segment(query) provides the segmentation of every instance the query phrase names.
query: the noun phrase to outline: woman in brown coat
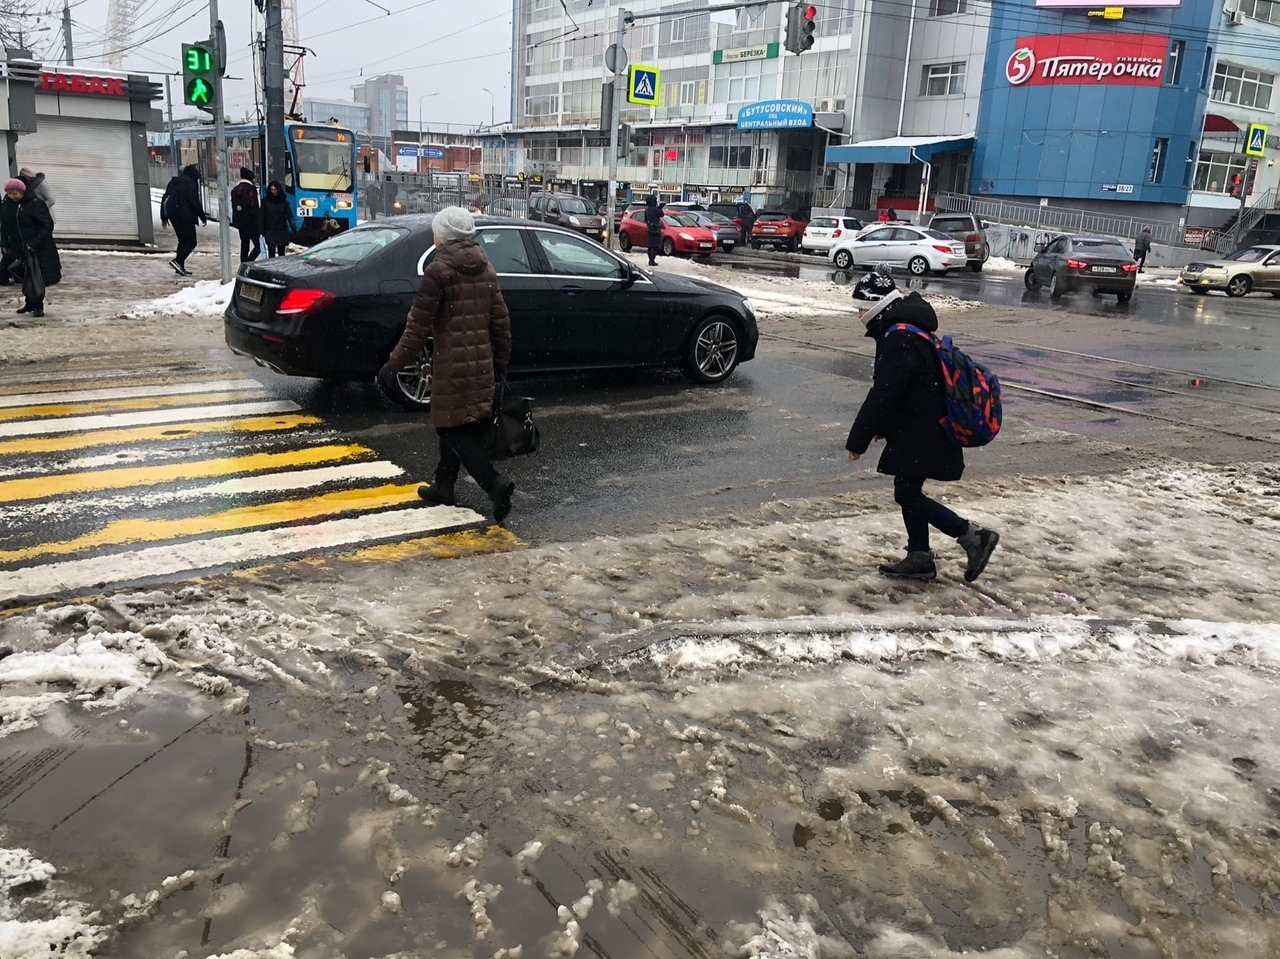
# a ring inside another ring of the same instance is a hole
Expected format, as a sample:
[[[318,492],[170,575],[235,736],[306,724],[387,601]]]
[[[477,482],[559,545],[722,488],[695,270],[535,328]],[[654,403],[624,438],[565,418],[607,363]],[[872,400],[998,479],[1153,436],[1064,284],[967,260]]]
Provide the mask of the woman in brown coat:
[[[436,214],[432,223],[436,251],[433,260],[425,270],[402,337],[377,377],[385,392],[394,387],[395,375],[416,359],[428,342],[432,343],[432,376],[431,417],[440,439],[440,456],[433,485],[419,487],[419,496],[432,504],[454,505],[458,468],[463,465],[494,503],[495,521],[500,522],[510,513],[514,482],[498,473],[483,451],[484,433],[493,410],[495,377],[503,375],[511,353],[510,320],[494,270],[475,238],[473,215],[461,207],[449,207]]]

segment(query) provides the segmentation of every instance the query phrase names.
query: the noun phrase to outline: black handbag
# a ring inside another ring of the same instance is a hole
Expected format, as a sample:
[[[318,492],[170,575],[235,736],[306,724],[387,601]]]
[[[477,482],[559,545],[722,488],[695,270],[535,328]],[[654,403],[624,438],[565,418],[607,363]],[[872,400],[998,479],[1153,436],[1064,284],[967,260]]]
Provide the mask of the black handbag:
[[[532,400],[528,397],[516,396],[511,392],[506,380],[502,378],[495,385],[494,409],[484,439],[485,452],[490,459],[503,459],[535,453],[540,445],[540,430],[533,421]]]
[[[38,259],[33,252],[28,251],[25,256],[26,264],[25,276],[23,282],[23,293],[28,302],[35,303],[43,301],[46,293],[46,286]]]

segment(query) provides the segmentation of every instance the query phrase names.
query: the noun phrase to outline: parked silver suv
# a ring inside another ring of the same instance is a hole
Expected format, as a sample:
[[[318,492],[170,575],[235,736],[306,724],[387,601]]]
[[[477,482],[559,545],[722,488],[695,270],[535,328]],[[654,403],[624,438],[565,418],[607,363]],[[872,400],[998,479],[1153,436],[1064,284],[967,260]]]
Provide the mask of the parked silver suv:
[[[980,272],[983,265],[991,255],[985,234],[987,224],[974,213],[963,213],[943,212],[934,214],[926,225],[931,229],[946,234],[953,239],[964,241],[968,268],[973,272]]]

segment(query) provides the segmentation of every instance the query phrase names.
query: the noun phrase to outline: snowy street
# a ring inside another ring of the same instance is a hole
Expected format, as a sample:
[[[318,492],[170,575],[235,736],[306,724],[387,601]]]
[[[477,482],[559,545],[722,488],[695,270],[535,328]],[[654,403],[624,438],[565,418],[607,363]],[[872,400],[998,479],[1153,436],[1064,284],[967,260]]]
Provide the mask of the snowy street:
[[[331,387],[272,374],[225,349],[214,256],[196,254],[194,287],[154,257],[68,253],[44,320],[15,319],[0,341],[0,959],[56,955],[165,959],[405,959],[423,957],[874,959],[1280,957],[1280,599],[1271,564],[1280,538],[1280,335],[1270,297],[1235,305],[1152,290],[1146,312],[978,301],[964,281],[927,283],[943,328],[1006,380],[1005,429],[990,448],[969,453],[963,481],[930,486],[956,510],[1001,530],[1001,545],[981,579],[964,583],[962,550],[938,537],[940,576],[933,584],[883,580],[875,565],[902,554],[901,518],[873,456],[846,463],[843,437],[870,381],[872,350],[849,306],[849,287],[819,276],[664,260],[659,267],[735,287],[756,303],[759,354],[721,387],[695,387],[664,373],[530,379],[545,447],[511,466],[519,496],[504,530],[468,506],[420,508],[413,491],[435,461],[422,419],[391,408],[364,383]]]

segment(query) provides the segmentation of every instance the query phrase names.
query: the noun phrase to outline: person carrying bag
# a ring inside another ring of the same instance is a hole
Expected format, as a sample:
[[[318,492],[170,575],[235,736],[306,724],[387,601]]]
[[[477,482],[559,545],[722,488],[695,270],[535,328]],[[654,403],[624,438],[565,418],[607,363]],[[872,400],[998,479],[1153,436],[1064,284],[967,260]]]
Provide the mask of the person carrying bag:
[[[535,453],[540,445],[540,431],[533,420],[531,398],[513,394],[504,375],[499,375],[495,388],[495,398],[490,427],[485,437],[485,451],[490,459],[503,459]]]
[[[3,208],[0,212],[0,222],[4,260],[10,271],[15,261],[23,264],[22,283],[25,303],[17,312],[43,318],[46,287],[57,284],[61,278],[61,263],[53,236],[53,221],[46,203],[19,178],[6,181]]]

